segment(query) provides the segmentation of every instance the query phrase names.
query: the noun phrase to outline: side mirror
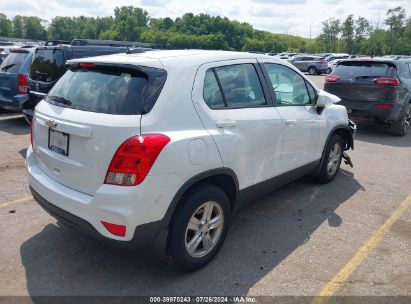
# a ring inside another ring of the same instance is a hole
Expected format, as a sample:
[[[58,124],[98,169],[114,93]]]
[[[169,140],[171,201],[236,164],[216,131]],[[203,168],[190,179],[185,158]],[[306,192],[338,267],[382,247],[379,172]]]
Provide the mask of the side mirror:
[[[322,90],[320,90],[318,94],[318,96],[316,104],[317,108],[320,110],[324,109],[326,107],[339,102],[341,99],[338,97],[334,95],[329,93]]]

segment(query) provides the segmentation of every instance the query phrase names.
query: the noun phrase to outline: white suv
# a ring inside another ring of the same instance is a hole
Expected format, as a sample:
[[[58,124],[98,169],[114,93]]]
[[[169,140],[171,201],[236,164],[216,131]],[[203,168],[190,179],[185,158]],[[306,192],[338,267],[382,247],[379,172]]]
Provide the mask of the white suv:
[[[60,221],[103,239],[163,257],[179,269],[190,271],[203,267],[216,255],[222,245],[229,227],[230,214],[241,205],[269,192],[303,175],[315,174],[321,182],[331,181],[337,173],[343,156],[349,164],[349,158],[344,151],[353,148],[353,131],[356,127],[349,122],[345,107],[333,104],[340,99],[318,89],[295,68],[286,62],[268,56],[248,53],[199,51],[160,51],[135,54],[120,54],[68,61],[69,69],[55,85],[46,98],[37,105],[32,125],[32,143],[28,150],[26,162],[30,188],[37,202]]]

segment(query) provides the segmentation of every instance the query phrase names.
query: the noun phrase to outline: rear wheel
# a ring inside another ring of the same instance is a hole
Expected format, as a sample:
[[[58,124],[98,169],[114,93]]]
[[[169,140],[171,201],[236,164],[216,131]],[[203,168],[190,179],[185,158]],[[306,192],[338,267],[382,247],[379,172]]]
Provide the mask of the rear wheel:
[[[211,184],[203,184],[192,189],[184,196],[171,224],[168,245],[168,252],[171,264],[178,269],[184,271],[194,271],[206,265],[213,259],[220,249],[223,243],[228,230],[230,215],[230,207],[229,200],[225,192],[216,186]]]
[[[390,127],[391,133],[398,136],[404,136],[406,133],[410,123],[411,117],[411,107],[410,105],[399,121],[392,123]]]
[[[317,71],[315,67],[309,67],[308,70],[308,74],[310,75],[314,75],[318,72]]]
[[[333,134],[326,148],[320,171],[317,177],[318,180],[323,183],[327,183],[333,180],[337,174],[339,170],[342,158],[343,152],[344,142],[340,135],[336,134]]]

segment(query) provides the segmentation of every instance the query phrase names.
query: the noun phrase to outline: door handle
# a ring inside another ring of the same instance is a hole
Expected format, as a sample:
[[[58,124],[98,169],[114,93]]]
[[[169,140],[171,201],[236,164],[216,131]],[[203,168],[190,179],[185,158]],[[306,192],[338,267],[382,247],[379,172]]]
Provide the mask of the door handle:
[[[222,121],[216,122],[216,126],[219,128],[231,128],[236,126],[237,125],[236,121],[229,120],[226,120]]]
[[[297,120],[289,119],[287,120],[285,120],[285,124],[288,125],[293,125],[297,124]]]

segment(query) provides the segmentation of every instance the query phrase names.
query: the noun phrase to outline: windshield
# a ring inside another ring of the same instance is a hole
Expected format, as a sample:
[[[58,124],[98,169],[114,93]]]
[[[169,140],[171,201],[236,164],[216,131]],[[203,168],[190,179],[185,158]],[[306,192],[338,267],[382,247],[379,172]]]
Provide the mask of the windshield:
[[[68,70],[61,79],[57,82],[49,93],[46,101],[53,104],[80,110],[101,113],[124,115],[133,115],[140,114],[144,107],[144,102],[147,83],[147,79],[143,73],[131,69],[100,67],[101,68]]]
[[[64,74],[65,68],[64,66],[65,62],[64,54],[63,50],[59,49],[38,49],[34,56],[33,62],[30,67],[30,78],[34,80],[45,82],[52,82],[60,78]]]
[[[387,63],[379,62],[341,62],[332,73],[332,75],[338,75],[342,79],[352,79],[360,77],[369,77],[374,78],[383,77],[392,78],[396,77],[396,70],[395,66]]]
[[[24,52],[20,53],[15,52],[17,53],[12,52],[5,58],[0,67],[0,71],[5,72],[14,73],[18,73],[22,64],[29,53]]]

